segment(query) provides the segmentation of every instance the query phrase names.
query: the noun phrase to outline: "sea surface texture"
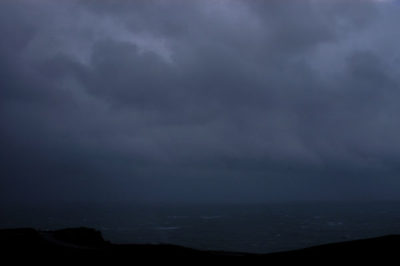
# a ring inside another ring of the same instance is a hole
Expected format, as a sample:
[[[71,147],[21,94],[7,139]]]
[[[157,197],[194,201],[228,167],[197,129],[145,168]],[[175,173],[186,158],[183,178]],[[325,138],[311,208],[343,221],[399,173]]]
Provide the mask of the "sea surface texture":
[[[107,204],[69,204],[53,206],[24,206],[3,208],[0,214],[0,228],[31,227],[43,230],[85,226],[101,230],[104,238],[114,243],[169,243],[202,249],[264,253],[302,248],[321,244],[393,234],[400,234],[400,202],[356,203],[340,202],[342,203],[296,203],[232,205],[140,205],[111,203]]]

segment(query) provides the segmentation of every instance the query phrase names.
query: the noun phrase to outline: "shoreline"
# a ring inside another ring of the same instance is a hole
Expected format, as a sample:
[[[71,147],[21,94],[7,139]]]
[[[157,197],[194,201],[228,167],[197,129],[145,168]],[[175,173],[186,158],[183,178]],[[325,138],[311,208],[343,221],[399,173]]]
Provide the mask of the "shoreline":
[[[39,258],[54,257],[68,257],[73,258],[86,257],[94,259],[106,258],[122,259],[136,257],[162,258],[175,257],[252,257],[264,258],[300,256],[327,257],[336,258],[341,257],[345,258],[354,257],[378,257],[382,256],[389,257],[396,257],[400,244],[400,235],[390,235],[379,237],[328,244],[301,249],[272,253],[261,254],[237,252],[201,250],[168,244],[114,244],[108,241],[104,240],[100,231],[89,228],[82,227],[80,228],[72,228],[50,231],[43,231],[30,228],[0,229],[0,247],[4,255],[37,257]]]

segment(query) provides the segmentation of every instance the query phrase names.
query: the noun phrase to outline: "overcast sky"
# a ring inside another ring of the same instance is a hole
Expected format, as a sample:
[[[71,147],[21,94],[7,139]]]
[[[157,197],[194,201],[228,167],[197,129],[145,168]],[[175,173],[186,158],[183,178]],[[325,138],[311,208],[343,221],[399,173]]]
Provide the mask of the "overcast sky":
[[[400,6],[396,1],[348,0],[288,0],[248,1],[208,0],[196,1],[36,0],[1,0],[0,8],[0,201],[5,202],[78,201],[261,202],[288,200],[373,200],[400,199]]]

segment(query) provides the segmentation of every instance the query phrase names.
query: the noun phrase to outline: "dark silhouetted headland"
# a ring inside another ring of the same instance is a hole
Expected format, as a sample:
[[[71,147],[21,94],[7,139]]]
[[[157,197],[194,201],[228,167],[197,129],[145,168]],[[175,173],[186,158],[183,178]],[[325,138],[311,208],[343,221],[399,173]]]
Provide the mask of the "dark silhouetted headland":
[[[104,240],[100,232],[96,230],[88,228],[80,228],[66,229],[54,231],[40,231],[29,228],[23,228],[21,229],[4,229],[0,230],[0,243],[1,253],[6,256],[13,256],[16,258],[31,258],[35,257],[52,258],[58,257],[79,258],[83,257],[95,260],[105,258],[126,259],[131,259],[137,257],[159,258],[178,257],[184,256],[188,257],[228,257],[237,256],[265,258],[280,257],[305,256],[323,256],[327,258],[362,258],[377,257],[390,258],[395,257],[400,250],[400,235],[392,235],[368,239],[329,244],[291,251],[267,254],[254,254],[234,252],[214,251],[205,251],[172,245],[164,244],[155,245],[129,244],[113,244]]]

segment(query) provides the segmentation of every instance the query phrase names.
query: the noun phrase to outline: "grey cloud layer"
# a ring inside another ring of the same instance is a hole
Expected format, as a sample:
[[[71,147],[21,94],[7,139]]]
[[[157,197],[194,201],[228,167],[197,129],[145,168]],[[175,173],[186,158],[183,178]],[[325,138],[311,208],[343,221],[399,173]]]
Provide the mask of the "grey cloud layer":
[[[289,199],[391,198],[396,196],[399,152],[399,48],[400,37],[396,29],[399,6],[368,1],[311,1],[304,1],[167,1],[2,1],[0,15],[0,72],[1,158],[2,164],[1,193],[4,200],[50,199],[115,200],[257,201]]]

